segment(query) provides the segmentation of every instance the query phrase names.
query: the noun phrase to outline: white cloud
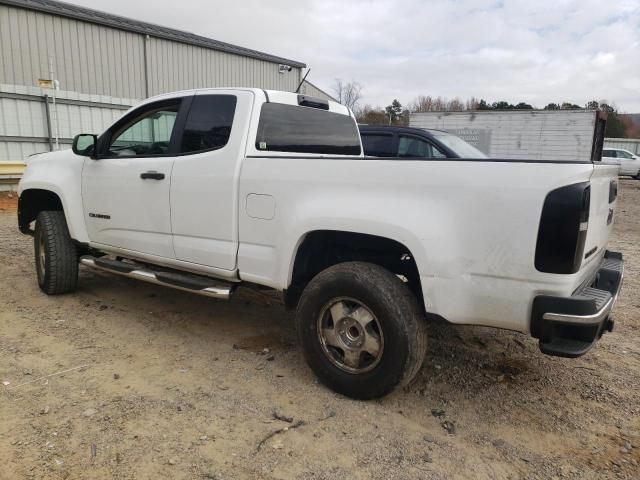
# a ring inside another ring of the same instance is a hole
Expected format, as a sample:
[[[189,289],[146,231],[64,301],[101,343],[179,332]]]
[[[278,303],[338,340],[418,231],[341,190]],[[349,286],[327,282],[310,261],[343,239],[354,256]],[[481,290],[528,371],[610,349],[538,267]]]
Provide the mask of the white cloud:
[[[239,0],[235,3],[206,0],[183,0],[177,9],[176,2],[166,3],[166,9],[150,0],[112,0],[106,5],[103,0],[69,0],[81,5],[200,34],[205,36],[305,62],[312,68],[311,80],[328,90],[335,78],[354,79],[364,85],[364,102],[386,106],[394,97],[406,104],[419,94],[466,98],[473,96],[490,100],[525,101],[541,107],[550,102],[568,101],[580,104],[592,99],[608,99],[623,111],[640,112],[640,3],[636,0],[510,0],[298,0]]]

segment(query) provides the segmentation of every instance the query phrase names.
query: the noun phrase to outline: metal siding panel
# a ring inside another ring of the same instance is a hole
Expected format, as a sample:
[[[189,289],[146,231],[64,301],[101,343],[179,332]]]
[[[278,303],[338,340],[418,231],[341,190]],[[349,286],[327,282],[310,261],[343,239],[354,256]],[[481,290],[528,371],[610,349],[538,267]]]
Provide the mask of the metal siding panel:
[[[143,89],[140,62],[122,62],[130,60],[132,53],[141,54],[143,37],[132,33],[32,11],[3,7],[0,11],[0,45],[3,69],[0,83],[33,86],[38,78],[48,77],[48,58],[53,57],[56,76],[64,90],[129,98],[141,98]]]
[[[71,39],[71,33],[73,26],[73,24],[69,22],[64,22],[60,18],[61,43],[64,53],[65,51],[64,60],[64,67],[65,77],[70,84],[72,83],[73,87],[66,90],[78,91],[80,88],[80,76],[75,74],[78,70],[75,64],[77,57],[77,50]]]
[[[20,32],[17,13],[15,10],[9,10],[9,27],[10,35],[13,40],[9,42],[11,53],[11,67],[14,73],[14,83],[23,85],[25,81],[23,77],[22,60],[22,55],[20,49],[24,39],[24,33]]]
[[[316,97],[334,101],[334,99],[318,88],[314,85],[310,83],[305,80],[302,85],[300,91],[305,94]],[[292,89],[293,91],[297,87],[297,83]]]
[[[34,85],[36,80],[48,74],[48,57],[54,57],[56,74],[63,90],[127,98],[141,98],[145,97],[144,74],[144,35],[40,12],[0,6],[0,51],[0,82],[13,85]],[[152,37],[149,54],[151,62],[151,94],[187,88],[225,86],[251,86],[289,90],[293,90],[296,85],[294,72],[282,75],[277,74],[277,63]]]
[[[9,27],[8,9],[4,6],[0,5],[0,83],[4,83],[11,84],[15,83],[13,77],[11,55],[11,39]]]
[[[38,78],[49,78],[48,57],[49,59],[49,46],[47,40],[47,33],[45,17],[43,16],[34,14],[36,29],[36,34],[38,49],[37,48],[38,56],[38,71],[34,72]]]

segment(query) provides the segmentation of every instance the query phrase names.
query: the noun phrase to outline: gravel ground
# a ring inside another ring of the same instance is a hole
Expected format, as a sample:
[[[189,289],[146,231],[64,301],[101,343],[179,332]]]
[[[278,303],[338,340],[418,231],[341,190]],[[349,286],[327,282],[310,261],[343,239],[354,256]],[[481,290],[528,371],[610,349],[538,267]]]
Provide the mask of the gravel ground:
[[[640,232],[640,181],[623,180],[612,248],[623,252],[626,260],[625,288],[615,309],[616,331],[606,335],[595,349],[577,361],[542,356],[534,340],[520,334],[484,328],[429,324],[429,354],[415,384],[378,401],[358,402],[336,395],[316,382],[296,345],[292,317],[273,297],[244,289],[228,303],[82,269],[79,291],[69,296],[47,297],[37,290],[31,239],[17,233],[14,198],[0,197],[0,426],[0,479],[31,478],[321,479],[560,478],[591,479],[640,477]]]

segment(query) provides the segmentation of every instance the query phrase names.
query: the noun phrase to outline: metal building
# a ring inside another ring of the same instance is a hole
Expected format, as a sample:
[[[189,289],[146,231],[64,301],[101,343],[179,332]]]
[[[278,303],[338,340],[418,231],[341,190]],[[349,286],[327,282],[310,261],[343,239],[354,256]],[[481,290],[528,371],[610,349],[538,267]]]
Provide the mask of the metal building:
[[[56,135],[61,148],[68,147],[74,135],[81,131],[100,132],[127,109],[142,99],[165,92],[202,87],[242,86],[294,91],[303,78],[304,63],[206,38],[186,32],[138,21],[52,0],[0,0],[0,163],[0,171],[7,173],[9,162],[20,162],[30,154],[54,149]],[[310,83],[305,81],[300,92],[325,98],[332,98]],[[51,80],[57,80],[60,89],[53,91],[53,87]],[[56,96],[55,109],[52,96]]]

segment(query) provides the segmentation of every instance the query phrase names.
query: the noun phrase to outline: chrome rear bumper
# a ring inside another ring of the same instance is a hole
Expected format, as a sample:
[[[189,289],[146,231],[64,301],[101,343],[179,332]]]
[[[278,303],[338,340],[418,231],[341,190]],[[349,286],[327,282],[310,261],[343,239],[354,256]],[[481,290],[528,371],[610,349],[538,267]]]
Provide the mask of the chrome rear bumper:
[[[610,312],[615,304],[623,282],[624,270],[624,262],[620,253],[607,251],[592,281],[569,297],[537,296],[534,300],[532,311],[531,332],[533,337],[538,338],[541,351],[546,354],[565,357],[578,357],[590,350],[605,331],[612,331],[614,323],[610,316]]]

